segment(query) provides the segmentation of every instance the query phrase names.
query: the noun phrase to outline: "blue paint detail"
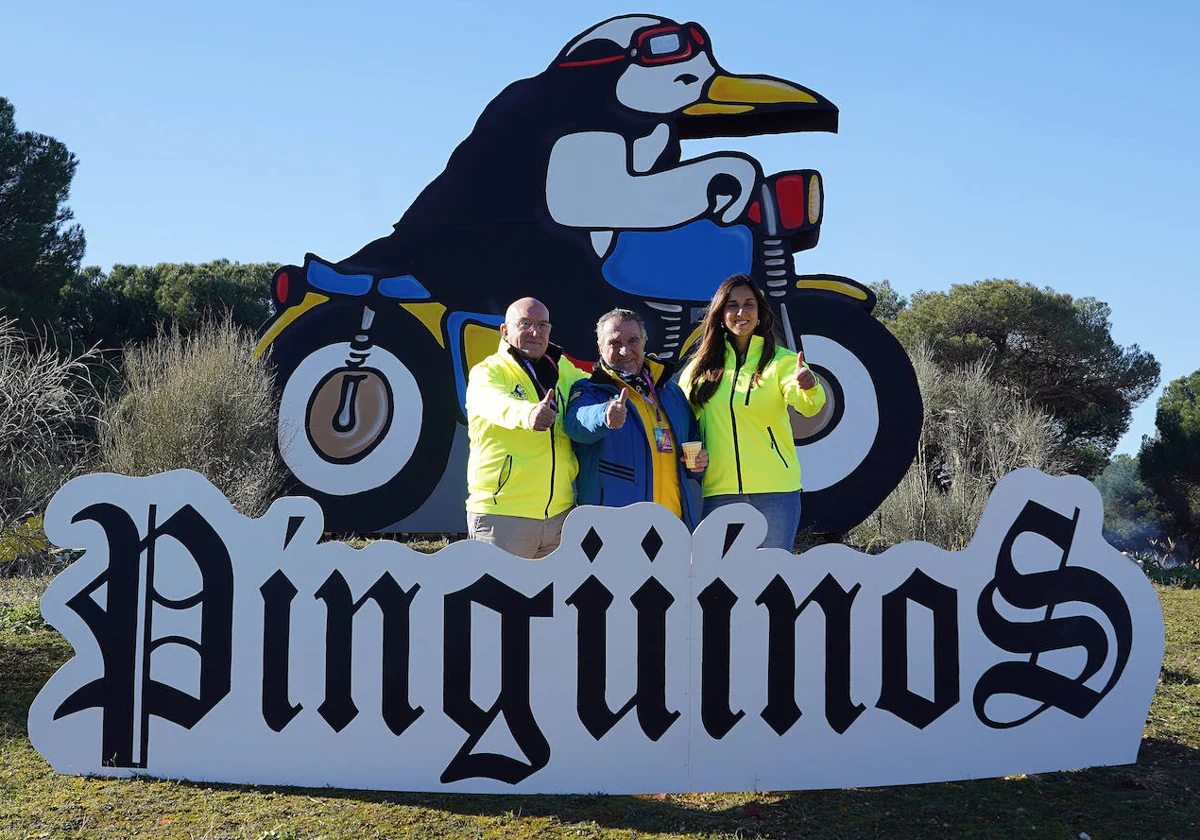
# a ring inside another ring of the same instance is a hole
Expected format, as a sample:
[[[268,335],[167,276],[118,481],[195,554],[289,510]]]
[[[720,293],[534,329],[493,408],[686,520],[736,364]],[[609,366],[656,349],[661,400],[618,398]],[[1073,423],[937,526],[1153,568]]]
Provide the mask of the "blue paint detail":
[[[370,275],[362,274],[347,275],[338,273],[334,268],[325,264],[313,261],[307,265],[307,280],[310,286],[321,291],[339,295],[360,296],[367,294],[372,287],[373,279]]]
[[[378,282],[378,290],[381,296],[388,298],[404,300],[425,300],[431,297],[429,291],[412,275],[381,278]]]
[[[504,322],[504,316],[465,312],[453,312],[447,316],[447,330],[455,378],[455,383],[460,406],[465,414],[465,395],[467,371],[464,364],[463,334],[466,323],[470,322],[497,327]]]
[[[623,231],[618,234],[613,252],[603,265],[602,272],[606,280],[617,289],[643,297],[663,299],[707,300],[720,282],[735,273],[750,273],[753,257],[753,238],[748,226],[722,227],[705,218],[675,229],[663,231]]]

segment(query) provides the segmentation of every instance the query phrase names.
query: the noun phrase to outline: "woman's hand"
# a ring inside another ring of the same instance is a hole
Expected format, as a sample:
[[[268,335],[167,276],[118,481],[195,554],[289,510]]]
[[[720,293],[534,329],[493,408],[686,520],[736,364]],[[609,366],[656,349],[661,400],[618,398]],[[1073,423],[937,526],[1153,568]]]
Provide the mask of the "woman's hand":
[[[687,461],[686,455],[681,455],[680,460],[684,462],[686,468],[693,472],[703,472],[709,464],[709,456],[708,451],[702,448],[696,455],[694,468],[687,467],[686,461]]]
[[[797,356],[796,382],[802,390],[807,390],[813,388],[817,383],[816,379],[813,373],[804,363],[804,355],[803,351],[798,351]]]

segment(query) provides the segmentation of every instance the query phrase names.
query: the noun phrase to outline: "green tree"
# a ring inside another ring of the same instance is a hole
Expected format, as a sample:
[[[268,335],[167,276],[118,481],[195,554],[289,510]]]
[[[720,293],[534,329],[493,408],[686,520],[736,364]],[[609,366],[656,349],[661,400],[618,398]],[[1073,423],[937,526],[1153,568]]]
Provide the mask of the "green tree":
[[[1157,509],[1155,493],[1142,481],[1138,456],[1121,454],[1114,457],[1095,481],[1104,501],[1104,527],[1106,539],[1117,548],[1127,551],[1146,551],[1149,547],[1149,541],[1163,535],[1164,523]]]
[[[1051,414],[1063,440],[1065,458],[1072,470],[1091,477],[1100,473],[1130,422],[1131,409],[1154,391],[1161,368],[1152,355],[1135,345],[1121,347],[1112,339],[1109,305],[1090,297],[1080,298],[1008,279],[992,279],[970,284],[956,284],[947,292],[917,292],[909,309],[900,312],[891,327],[904,345],[911,348],[921,339],[931,344],[936,362],[950,368],[987,359],[993,379],[1023,395],[1034,405]]]
[[[47,324],[56,319],[61,288],[77,273],[85,244],[83,232],[78,224],[68,224],[73,217],[71,211],[64,206],[77,163],[75,156],[59,141],[46,135],[16,131],[15,109],[7,99],[0,97],[0,309],[27,326]]]
[[[61,325],[74,340],[88,347],[97,344],[105,348],[118,348],[132,342],[140,343],[156,335],[160,325],[188,333],[211,317],[229,315],[235,325],[257,330],[270,314],[270,283],[276,264],[242,264],[223,259],[201,264],[161,264],[154,266],[116,265],[108,275],[93,266],[78,273],[63,292]]]
[[[1173,538],[1193,542],[1200,537],[1200,369],[1187,376],[1173,381],[1167,385],[1157,404],[1155,437],[1144,439],[1140,455],[1141,477],[1157,496],[1159,506],[1167,518],[1167,531]]]
[[[880,282],[867,284],[876,296],[876,304],[872,313],[879,321],[895,321],[900,313],[908,308],[909,302],[907,298],[899,294],[891,285],[889,280],[885,279]]]

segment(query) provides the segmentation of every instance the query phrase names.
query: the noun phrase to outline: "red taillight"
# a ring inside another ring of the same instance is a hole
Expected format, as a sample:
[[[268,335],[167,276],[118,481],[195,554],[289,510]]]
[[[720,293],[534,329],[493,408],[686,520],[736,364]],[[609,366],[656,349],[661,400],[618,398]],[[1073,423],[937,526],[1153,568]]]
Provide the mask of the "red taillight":
[[[276,276],[275,283],[275,296],[277,301],[281,304],[286,303],[289,287],[289,278],[287,272],[281,272]]]
[[[775,193],[782,227],[786,229],[796,229],[804,226],[807,220],[806,208],[807,186],[805,177],[801,175],[788,175],[778,179],[775,185]]]

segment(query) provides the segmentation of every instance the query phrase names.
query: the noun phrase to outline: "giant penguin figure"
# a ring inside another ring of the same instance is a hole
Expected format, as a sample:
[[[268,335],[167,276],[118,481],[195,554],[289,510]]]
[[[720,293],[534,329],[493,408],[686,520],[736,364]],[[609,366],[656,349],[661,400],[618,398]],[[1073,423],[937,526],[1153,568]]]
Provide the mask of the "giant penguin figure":
[[[605,280],[603,265],[621,231],[670,230],[707,217],[720,227],[734,223],[746,208],[761,173],[755,161],[738,153],[720,153],[686,161],[680,160],[680,139],[804,130],[836,130],[837,109],[818,94],[789,82],[765,77],[735,77],[721,71],[713,56],[711,41],[701,27],[642,14],[606,20],[572,40],[542,74],[510,84],[486,107],[469,136],[453,152],[444,171],[423,190],[388,236],[370,243],[339,265],[340,270],[415,277],[434,297],[455,309],[498,314],[515,298],[531,294],[548,304],[555,326],[553,339],[581,359],[595,356],[592,328],[598,314],[618,304],[646,312],[653,299],[705,301],[723,276],[693,277],[687,288],[617,288]],[[649,347],[670,358],[678,342],[678,323],[669,334],[651,317]],[[706,264],[704,238],[691,237],[688,247],[697,264]]]

